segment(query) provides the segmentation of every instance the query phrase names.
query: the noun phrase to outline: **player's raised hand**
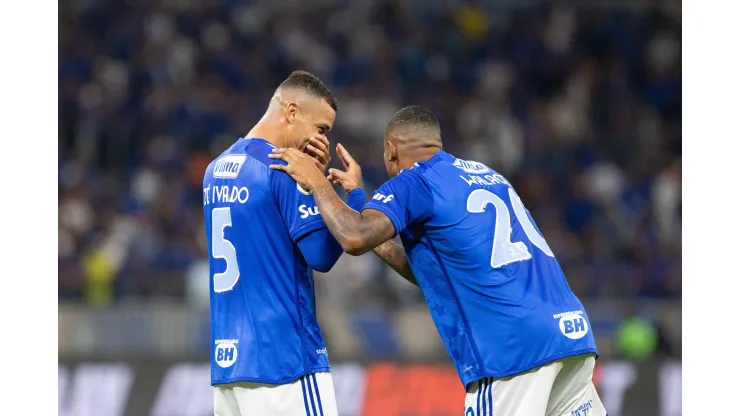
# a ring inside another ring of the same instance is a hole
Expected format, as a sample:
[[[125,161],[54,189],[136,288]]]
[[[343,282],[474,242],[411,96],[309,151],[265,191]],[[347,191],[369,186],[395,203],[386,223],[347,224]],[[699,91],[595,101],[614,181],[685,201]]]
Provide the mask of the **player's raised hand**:
[[[341,185],[347,193],[356,188],[364,188],[364,183],[360,166],[359,165],[350,154],[341,144],[337,144],[336,149],[340,159],[344,167],[345,171],[343,171],[336,169],[329,169],[329,174],[326,178],[336,186]]]
[[[323,172],[325,172],[331,161],[331,157],[329,149],[329,141],[325,135],[310,137],[308,144],[304,150],[304,152],[310,155],[314,158],[317,167]]]
[[[285,161],[288,165],[276,164],[270,164],[270,168],[288,173],[300,186],[307,190],[312,191],[314,187],[322,183],[326,183],[326,179],[317,166],[313,157],[299,150],[292,148],[275,148],[268,157]]]

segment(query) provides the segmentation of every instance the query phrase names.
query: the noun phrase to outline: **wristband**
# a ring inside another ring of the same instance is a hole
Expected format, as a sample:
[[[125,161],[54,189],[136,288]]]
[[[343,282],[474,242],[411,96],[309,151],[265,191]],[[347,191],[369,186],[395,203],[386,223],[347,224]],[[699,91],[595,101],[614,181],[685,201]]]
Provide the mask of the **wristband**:
[[[359,212],[364,205],[365,201],[365,191],[361,188],[356,188],[349,192],[347,205],[354,210]]]

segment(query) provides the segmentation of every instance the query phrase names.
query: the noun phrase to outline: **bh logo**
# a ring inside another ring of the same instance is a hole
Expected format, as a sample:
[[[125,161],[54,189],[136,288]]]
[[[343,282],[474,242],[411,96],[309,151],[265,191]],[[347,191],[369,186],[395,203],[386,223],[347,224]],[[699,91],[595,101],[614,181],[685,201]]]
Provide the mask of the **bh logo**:
[[[465,413],[465,416],[475,416],[475,413],[472,407],[468,407]]]
[[[561,317],[559,324],[561,332],[567,337],[571,339],[580,339],[588,333],[588,324],[586,320],[582,315],[576,314],[568,314]]]
[[[236,360],[238,355],[238,351],[236,347],[233,343],[220,343],[216,345],[215,352],[215,360],[218,365],[222,368],[228,368],[234,364]]]

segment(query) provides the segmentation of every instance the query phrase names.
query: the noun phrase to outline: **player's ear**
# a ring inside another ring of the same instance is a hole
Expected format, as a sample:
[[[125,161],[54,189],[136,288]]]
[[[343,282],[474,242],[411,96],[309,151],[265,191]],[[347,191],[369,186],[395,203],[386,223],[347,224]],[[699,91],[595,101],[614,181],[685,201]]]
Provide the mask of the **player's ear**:
[[[292,124],[296,122],[298,115],[299,109],[298,104],[294,102],[289,102],[284,108],[285,117],[288,123],[288,124]]]
[[[395,143],[394,143],[390,141],[386,141],[387,150],[387,154],[388,160],[393,162],[398,160],[398,149]]]

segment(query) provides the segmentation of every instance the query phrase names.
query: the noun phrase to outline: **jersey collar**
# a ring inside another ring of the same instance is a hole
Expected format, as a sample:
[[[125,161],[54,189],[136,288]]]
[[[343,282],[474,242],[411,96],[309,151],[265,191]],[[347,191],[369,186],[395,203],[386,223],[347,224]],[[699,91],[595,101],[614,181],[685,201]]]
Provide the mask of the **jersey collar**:
[[[454,161],[455,157],[448,153],[443,150],[441,150],[436,153],[429,159],[425,162],[431,165],[437,162],[442,161]]]

